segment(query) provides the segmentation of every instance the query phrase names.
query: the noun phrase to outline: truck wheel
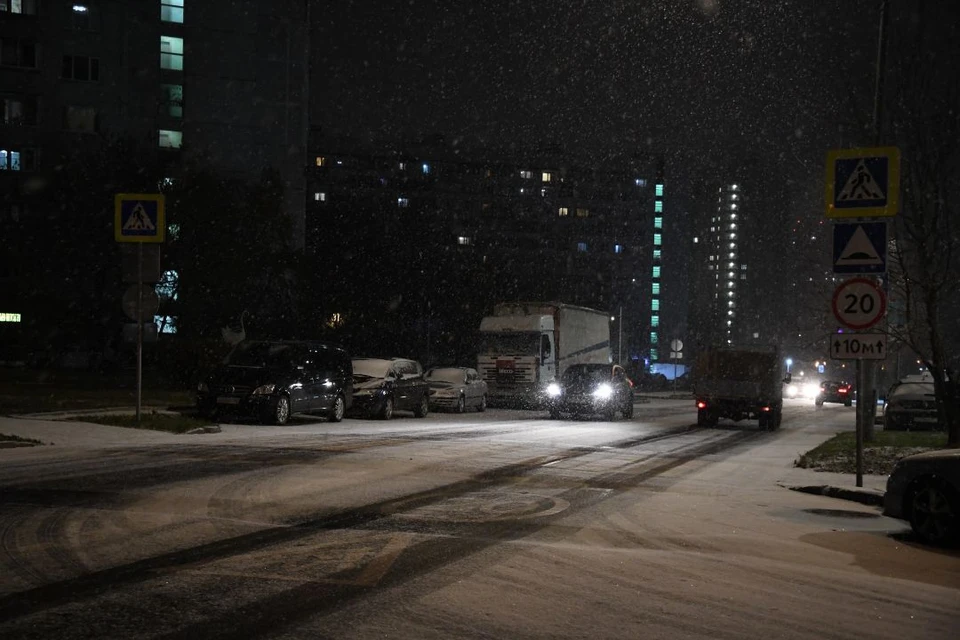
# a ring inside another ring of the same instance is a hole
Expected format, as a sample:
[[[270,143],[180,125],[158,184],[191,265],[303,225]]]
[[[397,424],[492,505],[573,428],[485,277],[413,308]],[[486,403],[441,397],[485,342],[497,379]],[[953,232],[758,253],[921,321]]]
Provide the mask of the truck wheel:
[[[770,416],[769,413],[761,412],[758,418],[758,426],[761,430],[765,430],[769,429],[770,419],[769,421]]]
[[[711,428],[716,426],[718,421],[717,417],[713,413],[710,409],[698,409],[698,426],[702,427]]]
[[[550,408],[549,411],[549,415],[551,419],[560,419],[561,417],[561,413],[559,409],[555,408]]]

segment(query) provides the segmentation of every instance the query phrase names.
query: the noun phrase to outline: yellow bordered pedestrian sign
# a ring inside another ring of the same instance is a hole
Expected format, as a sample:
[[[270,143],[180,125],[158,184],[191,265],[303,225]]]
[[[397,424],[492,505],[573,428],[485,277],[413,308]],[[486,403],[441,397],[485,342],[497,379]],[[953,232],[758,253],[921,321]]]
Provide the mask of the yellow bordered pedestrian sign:
[[[163,243],[165,235],[165,222],[164,199],[163,194],[115,194],[115,240],[119,242],[142,243]]]
[[[899,210],[900,170],[900,155],[898,147],[877,147],[873,148],[843,149],[829,151],[827,155],[826,178],[826,218],[836,218],[887,217],[896,215]]]

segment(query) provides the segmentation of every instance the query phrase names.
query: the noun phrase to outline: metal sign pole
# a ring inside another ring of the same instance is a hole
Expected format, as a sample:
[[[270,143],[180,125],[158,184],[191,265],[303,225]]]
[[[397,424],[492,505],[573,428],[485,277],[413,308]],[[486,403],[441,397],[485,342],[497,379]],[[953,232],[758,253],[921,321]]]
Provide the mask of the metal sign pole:
[[[137,285],[138,289],[136,314],[137,318],[137,359],[136,424],[139,429],[141,423],[142,378],[143,323],[142,321],[143,299],[143,243],[138,243],[138,280]]]
[[[864,361],[859,359],[856,362],[856,401],[857,405],[856,412],[856,487],[863,487],[863,453],[865,410],[865,401],[866,395],[864,387]]]

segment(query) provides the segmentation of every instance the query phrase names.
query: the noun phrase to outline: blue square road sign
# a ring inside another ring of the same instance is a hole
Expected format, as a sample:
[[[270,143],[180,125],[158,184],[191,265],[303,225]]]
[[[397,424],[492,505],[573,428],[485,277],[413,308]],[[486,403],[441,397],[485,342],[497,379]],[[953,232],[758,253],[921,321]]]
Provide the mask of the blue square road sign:
[[[164,241],[165,233],[164,195],[160,194],[116,194],[115,199],[115,241],[120,242],[145,243],[160,243]]]

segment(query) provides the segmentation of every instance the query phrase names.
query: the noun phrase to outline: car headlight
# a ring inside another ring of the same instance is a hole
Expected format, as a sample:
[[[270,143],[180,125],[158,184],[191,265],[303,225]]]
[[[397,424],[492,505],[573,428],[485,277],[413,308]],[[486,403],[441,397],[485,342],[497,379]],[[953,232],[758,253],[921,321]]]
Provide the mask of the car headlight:
[[[607,399],[611,397],[613,393],[613,388],[609,384],[603,383],[596,388],[593,393],[593,396],[600,399]]]
[[[209,390],[208,386],[205,382],[201,381],[200,381],[197,386],[197,392],[204,393],[208,392]]]
[[[796,398],[799,392],[799,388],[795,385],[792,384],[787,386],[786,391],[786,395],[790,398]]]
[[[547,395],[551,397],[557,397],[561,395],[561,387],[556,383],[550,383],[546,389]]]
[[[802,389],[804,397],[811,398],[816,397],[820,391],[820,386],[816,383],[805,383]]]
[[[276,385],[274,384],[266,384],[258,387],[252,392],[252,395],[270,395],[274,392]]]

